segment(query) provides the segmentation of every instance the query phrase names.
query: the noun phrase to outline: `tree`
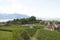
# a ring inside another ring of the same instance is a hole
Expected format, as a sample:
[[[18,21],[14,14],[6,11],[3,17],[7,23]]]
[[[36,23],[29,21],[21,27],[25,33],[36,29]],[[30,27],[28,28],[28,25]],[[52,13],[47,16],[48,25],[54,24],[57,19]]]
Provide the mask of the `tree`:
[[[27,20],[24,18],[22,19],[20,19],[21,24],[27,24]]]
[[[29,21],[36,21],[36,17],[35,16],[31,16],[29,19]]]
[[[5,26],[9,26],[13,24],[11,23],[13,22],[9,21],[7,22],[6,22]]]

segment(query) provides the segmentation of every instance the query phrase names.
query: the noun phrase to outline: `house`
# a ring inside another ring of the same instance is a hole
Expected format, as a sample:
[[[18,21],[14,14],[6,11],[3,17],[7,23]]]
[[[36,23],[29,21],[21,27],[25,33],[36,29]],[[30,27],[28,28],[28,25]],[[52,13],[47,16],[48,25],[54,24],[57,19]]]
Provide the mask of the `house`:
[[[47,22],[47,25],[45,27],[45,29],[49,30],[54,31],[56,27],[57,29],[58,26],[54,23],[56,22],[52,22],[51,21]]]

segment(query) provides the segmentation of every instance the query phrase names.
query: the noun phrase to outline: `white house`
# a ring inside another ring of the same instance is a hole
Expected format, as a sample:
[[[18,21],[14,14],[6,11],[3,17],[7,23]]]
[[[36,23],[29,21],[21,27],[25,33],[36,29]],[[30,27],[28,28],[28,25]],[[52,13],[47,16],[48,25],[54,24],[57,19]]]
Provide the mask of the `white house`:
[[[54,23],[56,22],[47,22],[47,26],[46,24],[45,29],[53,31],[54,29],[55,31],[55,28],[59,27]]]

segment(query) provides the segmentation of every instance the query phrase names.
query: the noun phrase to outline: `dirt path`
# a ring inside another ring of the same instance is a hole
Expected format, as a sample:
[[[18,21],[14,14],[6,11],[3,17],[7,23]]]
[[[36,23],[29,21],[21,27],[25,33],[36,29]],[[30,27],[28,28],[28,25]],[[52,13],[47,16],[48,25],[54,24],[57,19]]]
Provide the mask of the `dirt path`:
[[[39,30],[39,28],[34,35],[34,36],[30,38],[30,40],[39,40],[35,37],[33,37],[38,34]]]
[[[33,37],[31,37],[30,40],[39,40],[37,38]]]

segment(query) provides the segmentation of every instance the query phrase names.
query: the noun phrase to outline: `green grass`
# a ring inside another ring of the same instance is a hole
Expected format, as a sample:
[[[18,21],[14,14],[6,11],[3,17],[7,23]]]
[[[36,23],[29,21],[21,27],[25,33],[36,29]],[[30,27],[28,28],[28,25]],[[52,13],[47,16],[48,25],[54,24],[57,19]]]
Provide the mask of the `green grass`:
[[[60,40],[60,32],[53,31],[45,30],[44,29],[44,25],[38,24],[33,24],[35,25],[31,24],[29,24],[33,26],[32,30],[30,27],[29,29],[29,26],[16,25],[8,26],[0,27],[0,29],[3,29],[1,30],[0,31],[0,40],[20,40],[18,39],[23,40],[21,39],[20,39],[24,34],[25,31],[26,33],[29,37],[34,37],[38,39],[39,40]],[[13,32],[5,31],[3,30],[11,30]]]
[[[10,30],[14,30],[25,29],[30,28],[27,26],[23,26],[17,25],[13,25],[11,26],[6,26],[0,27],[0,29]]]
[[[12,32],[0,31],[0,40],[13,40],[13,36]]]
[[[22,34],[23,33],[26,32],[29,36],[33,36],[35,33],[37,29],[24,29],[24,30],[20,30],[19,34],[20,32]],[[21,32],[22,31],[22,33]]]
[[[28,24],[28,26],[19,25],[18,25],[6,26],[0,27],[0,29],[10,30],[14,30],[25,29],[30,29],[29,25],[30,26],[31,25],[34,27],[32,28],[39,29],[43,29],[45,25],[39,24],[33,24],[35,25],[31,24]]]
[[[37,30],[36,34],[33,36],[35,37],[39,40],[60,40],[60,32],[53,31],[45,30]]]

